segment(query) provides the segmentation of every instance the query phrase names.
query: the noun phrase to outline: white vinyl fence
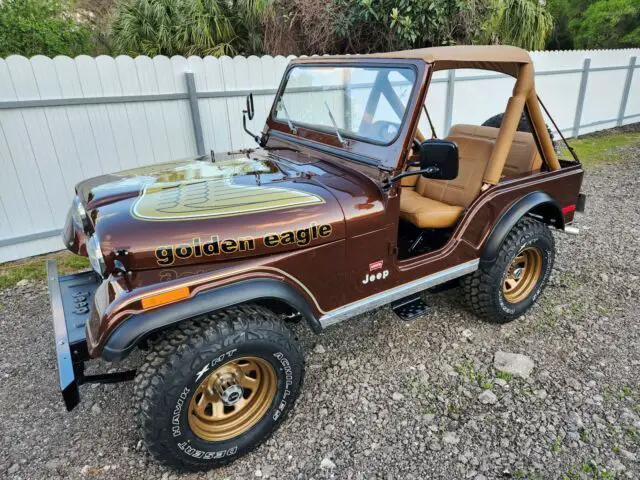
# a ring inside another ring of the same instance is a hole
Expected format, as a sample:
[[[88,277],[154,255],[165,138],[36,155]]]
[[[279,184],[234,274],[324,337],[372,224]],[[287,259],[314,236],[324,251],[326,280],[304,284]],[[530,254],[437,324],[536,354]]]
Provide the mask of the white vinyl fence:
[[[84,178],[134,167],[207,153],[232,151],[253,146],[253,140],[242,130],[242,111],[246,94],[253,91],[257,115],[248,127],[256,133],[261,130],[281,77],[291,57],[154,57],[59,57],[53,58],[12,56],[0,61],[0,263],[63,248],[59,233],[72,198],[75,184]],[[635,64],[640,49],[598,51],[533,52],[538,92],[564,133],[571,136],[640,121],[640,64]],[[428,95],[427,104],[439,135],[456,123],[480,123],[503,110],[514,80],[499,74],[474,70],[458,70],[436,74]]]

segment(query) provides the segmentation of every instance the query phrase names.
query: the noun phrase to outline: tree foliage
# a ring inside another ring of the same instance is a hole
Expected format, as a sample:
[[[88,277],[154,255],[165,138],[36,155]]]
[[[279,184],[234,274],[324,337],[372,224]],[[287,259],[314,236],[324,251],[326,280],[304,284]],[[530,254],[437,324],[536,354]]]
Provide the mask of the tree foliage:
[[[536,0],[315,0],[294,0],[277,2],[275,8],[278,13],[274,18],[278,25],[267,29],[265,43],[279,53],[361,53],[423,47],[437,45],[481,43],[507,43],[531,49],[542,48],[553,24],[552,19],[545,7]],[[283,30],[293,33],[285,36],[281,34]]]
[[[636,47],[640,46],[640,0],[549,0],[549,10],[556,20],[556,24],[547,44],[548,49],[596,48],[613,48]]]
[[[118,53],[154,55],[162,54],[203,55],[244,54],[260,53],[262,49],[262,19],[271,5],[271,0],[123,0],[116,9],[111,29],[113,49]]]
[[[75,0],[75,5],[76,15],[80,22],[85,23],[92,33],[97,47],[97,52],[101,54],[107,54],[111,53],[110,38],[110,34],[109,30],[112,12],[119,2],[118,0]]]
[[[89,28],[85,25],[76,22],[73,10],[70,4],[62,0],[0,0],[0,57],[4,57],[14,54],[29,56],[40,54],[48,56],[65,55],[73,56],[84,53],[92,54],[95,48]]]
[[[578,48],[615,48],[640,46],[640,0],[599,0],[589,5],[582,15],[571,20],[569,24],[569,28],[573,35],[574,45]]]
[[[490,11],[485,28],[486,39],[492,43],[502,43],[514,45],[530,50],[543,50],[547,39],[553,28],[553,18],[545,5],[535,0],[493,0],[490,4]]]
[[[640,46],[640,0],[0,0],[0,56],[18,53],[25,55],[88,54],[102,53],[140,55],[213,55],[363,53],[456,44],[510,44],[528,49],[613,48]]]

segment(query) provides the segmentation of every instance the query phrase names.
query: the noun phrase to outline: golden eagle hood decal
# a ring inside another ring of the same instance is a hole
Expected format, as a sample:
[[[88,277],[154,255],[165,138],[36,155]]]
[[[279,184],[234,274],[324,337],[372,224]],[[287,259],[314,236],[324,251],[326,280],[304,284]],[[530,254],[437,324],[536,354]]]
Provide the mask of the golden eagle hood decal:
[[[140,220],[153,221],[179,221],[199,219],[211,219],[248,214],[325,203],[320,196],[294,189],[278,187],[235,184],[229,179],[202,179],[192,182],[180,182],[154,183],[145,187],[140,196],[132,206],[132,215]]]

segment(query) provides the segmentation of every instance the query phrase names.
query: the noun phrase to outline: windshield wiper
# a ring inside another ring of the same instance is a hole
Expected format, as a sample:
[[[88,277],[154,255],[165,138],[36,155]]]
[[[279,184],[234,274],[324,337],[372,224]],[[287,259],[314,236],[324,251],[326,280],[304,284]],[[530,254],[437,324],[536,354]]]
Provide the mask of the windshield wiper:
[[[293,123],[283,99],[280,99],[280,102],[283,108],[284,113],[289,127],[294,135],[297,135],[297,129]]]
[[[326,100],[324,103],[327,110],[329,116],[334,127],[336,135],[341,144],[345,147],[346,147],[346,143],[339,131],[339,129],[328,104]]]

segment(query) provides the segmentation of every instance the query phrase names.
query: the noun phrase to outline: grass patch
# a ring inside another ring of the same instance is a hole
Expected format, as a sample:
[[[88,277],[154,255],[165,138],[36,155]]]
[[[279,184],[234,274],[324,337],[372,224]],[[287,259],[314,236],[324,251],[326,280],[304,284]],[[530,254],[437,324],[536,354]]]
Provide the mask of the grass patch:
[[[463,383],[474,383],[484,390],[488,390],[492,388],[493,382],[488,373],[475,368],[475,365],[469,361],[454,366],[455,371],[459,374],[460,378]]]
[[[640,443],[640,430],[639,430],[633,426],[626,426],[625,429],[624,433],[624,437],[630,442],[633,444],[637,444]]]
[[[604,135],[591,135],[576,139],[569,140],[569,144],[573,147],[582,163],[584,167],[588,168],[617,161],[619,156],[612,154],[612,150],[629,145],[640,144],[640,132],[623,132],[611,132]]]
[[[624,386],[623,388],[619,390],[618,394],[618,398],[621,400],[625,400],[627,398],[632,396],[633,394],[633,390],[628,386]]]
[[[69,252],[61,252],[52,254],[30,258],[13,262],[6,263],[0,266],[0,289],[14,286],[21,280],[25,279],[33,281],[46,280],[46,261],[49,259],[56,259],[59,273],[65,274],[89,268],[89,260],[85,257],[74,255]]]
[[[496,371],[495,374],[496,378],[503,379],[501,380],[509,381],[513,379],[513,375],[507,372],[500,371]]]
[[[582,480],[586,479],[601,480],[613,480],[615,477],[613,473],[599,466],[593,462],[584,462],[582,465],[571,467],[561,476],[562,480]]]
[[[580,431],[580,440],[585,443],[589,443],[590,439],[590,434],[587,429],[584,429]]]

